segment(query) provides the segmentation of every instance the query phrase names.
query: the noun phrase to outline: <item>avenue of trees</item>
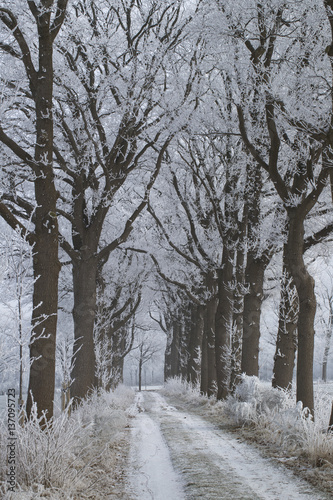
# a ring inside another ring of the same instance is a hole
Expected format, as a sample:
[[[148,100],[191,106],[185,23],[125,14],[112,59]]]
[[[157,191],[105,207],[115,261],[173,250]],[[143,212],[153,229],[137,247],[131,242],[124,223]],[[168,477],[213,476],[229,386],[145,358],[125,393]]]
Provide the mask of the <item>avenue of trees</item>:
[[[310,268],[331,244],[333,225],[333,0],[206,1],[174,0],[3,0],[0,7],[0,141],[1,168],[0,215],[25,248],[11,257],[23,263],[25,281],[29,263],[32,314],[27,415],[34,403],[51,418],[56,380],[56,358],[62,372],[63,390],[78,401],[96,387],[113,388],[122,378],[124,359],[131,352],[141,367],[158,349],[139,330],[140,317],[146,317],[166,334],[165,378],[179,376],[200,386],[203,393],[222,399],[233,393],[243,374],[259,376],[263,302],[268,293],[280,297],[276,309],[278,324],[274,335],[273,386],[289,390],[296,371],[296,398],[314,414],[313,379],[315,328],[324,329],[323,376],[326,380],[332,333],[332,292],[328,285],[319,302],[327,308],[316,321],[318,293]],[[268,288],[268,271],[274,269],[274,293]]]

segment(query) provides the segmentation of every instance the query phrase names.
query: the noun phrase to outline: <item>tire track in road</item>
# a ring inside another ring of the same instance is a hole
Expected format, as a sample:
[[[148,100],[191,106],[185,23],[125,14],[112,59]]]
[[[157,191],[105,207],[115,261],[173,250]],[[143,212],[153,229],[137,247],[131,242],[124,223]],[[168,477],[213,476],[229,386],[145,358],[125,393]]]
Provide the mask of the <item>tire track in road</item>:
[[[148,413],[141,407],[144,403],[143,392],[137,395],[136,401],[138,412],[134,420],[131,431],[131,448],[130,453],[128,481],[129,485],[128,489],[129,497],[134,500],[140,499],[149,500],[181,500],[185,499],[181,482],[172,465],[169,450],[163,437],[158,423],[150,417]]]
[[[262,457],[254,447],[239,441],[233,436],[203,419],[186,412],[175,410],[159,393],[147,391],[138,395],[138,403],[143,412],[139,413],[135,420],[132,436],[131,469],[135,468],[137,475],[132,475],[132,499],[173,500],[222,499],[231,500],[326,500],[329,496],[318,491],[305,481],[295,476],[283,466],[279,466],[272,460]],[[141,490],[137,488],[141,483]]]

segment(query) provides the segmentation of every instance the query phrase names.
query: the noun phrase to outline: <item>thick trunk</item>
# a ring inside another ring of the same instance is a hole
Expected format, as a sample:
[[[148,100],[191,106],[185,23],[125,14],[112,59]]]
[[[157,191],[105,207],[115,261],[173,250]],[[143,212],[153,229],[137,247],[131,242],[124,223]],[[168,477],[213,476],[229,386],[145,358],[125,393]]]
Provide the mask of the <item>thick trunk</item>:
[[[287,249],[285,244],[283,259],[284,263],[283,268],[283,273],[281,281],[281,290],[279,312],[279,319],[278,330],[274,360],[273,375],[272,386],[287,389],[291,388],[292,384],[293,374],[295,362],[295,355],[297,347],[297,333],[298,307],[298,298],[296,288],[291,278],[286,265],[286,255]]]
[[[204,309],[202,305],[194,306],[193,307],[192,325],[191,334],[189,345],[189,357],[187,369],[187,381],[196,384],[200,376],[201,359],[202,345],[203,336],[204,320]]]
[[[192,329],[191,308],[189,307],[187,311],[181,316],[183,324],[180,327],[180,341],[179,364],[179,373],[182,379],[186,380],[187,376],[189,360],[189,346],[191,335]]]
[[[218,389],[217,396],[218,399],[223,399],[228,395],[229,375],[229,366],[226,358],[230,345],[232,325],[233,305],[233,295],[231,286],[233,275],[233,258],[227,247],[223,248],[222,269],[220,273],[218,284],[218,304],[216,309],[215,324],[215,349],[216,363],[217,385]]]
[[[142,361],[140,358],[139,363],[139,379],[138,384],[139,392],[141,392],[142,388],[142,369],[143,363],[142,365]]]
[[[202,352],[201,381],[201,392],[210,397],[216,393],[216,386],[217,382],[216,367],[215,344],[215,318],[217,306],[217,301],[214,296],[208,303],[205,309],[204,316],[204,330]]]
[[[260,204],[263,182],[261,168],[256,162],[249,162],[247,166],[247,174],[245,194],[245,204],[244,211],[246,215],[248,247],[245,271],[245,284],[248,288],[248,292],[244,297],[243,322],[242,352],[241,371],[246,374],[258,376],[259,370],[259,349],[261,308],[263,297],[263,291],[264,273],[266,265],[264,258],[260,258],[257,251],[258,245],[258,234],[260,230]],[[256,123],[258,119],[257,109],[252,114],[252,122]],[[259,93],[257,90],[254,97],[255,101],[260,99]]]
[[[333,334],[333,297],[329,297],[329,312],[330,310],[328,326],[326,333],[325,345],[323,357],[322,374],[322,378],[325,383],[327,380],[327,364],[330,350],[332,334]]]
[[[44,19],[41,15],[39,30],[39,70],[37,76],[36,101],[36,138],[35,157],[38,173],[35,182],[35,197],[36,201],[35,222],[35,239],[33,263],[33,269],[35,281],[33,294],[32,335],[30,351],[31,364],[27,405],[27,414],[30,415],[33,399],[37,405],[39,416],[43,410],[47,410],[47,417],[51,418],[53,414],[53,403],[55,383],[55,360],[58,295],[58,279],[60,268],[58,257],[58,224],[56,214],[57,193],[55,187],[52,166],[53,144],[53,128],[52,105],[53,86],[52,41],[47,20],[43,28]]]
[[[252,376],[258,376],[259,372],[259,352],[260,330],[260,321],[263,296],[264,273],[267,265],[267,260],[264,258],[255,258],[252,252],[248,252],[245,276],[245,282],[248,287],[248,292],[244,297],[243,327],[242,350],[242,354],[241,371],[247,375]]]
[[[175,321],[173,327],[173,335],[171,344],[170,349],[170,377],[174,377],[178,376],[179,362],[179,346],[180,330],[180,326],[178,322],[179,321]]]
[[[128,332],[127,332],[126,328],[122,328],[116,332],[117,344],[116,354],[113,355],[112,370],[113,374],[115,374],[115,379],[112,384],[112,389],[115,389],[119,384],[123,383],[123,374],[124,362],[125,356],[130,352],[126,348],[126,340]]]
[[[207,338],[205,324],[205,317],[204,320],[204,326],[202,343],[201,364],[200,388],[201,395],[202,394],[207,395],[208,393],[208,369],[207,348]]]
[[[179,375],[179,363],[180,365],[179,356],[180,328],[180,325],[178,319],[175,319],[172,324],[172,328],[167,340],[167,344],[165,353],[164,380],[175,377]]]
[[[322,378],[323,382],[327,383],[327,361],[324,361],[322,367]]]
[[[94,326],[96,310],[96,288],[97,266],[98,262],[96,257],[85,258],[83,257],[73,263],[73,282],[74,304],[73,312],[74,324],[74,337],[75,341],[74,350],[76,352],[72,376],[71,396],[80,399],[86,397],[90,390],[96,385],[95,376]]]
[[[119,384],[123,382],[123,374],[124,360],[125,356],[129,353],[129,351],[126,345],[128,333],[128,331],[125,327],[121,327],[110,335],[110,332],[106,333],[107,337],[109,341],[110,349],[110,361],[109,366],[108,381],[106,387],[106,391],[114,390]]]
[[[234,302],[233,327],[232,332],[231,355],[230,390],[232,394],[235,391],[236,387],[241,380],[241,370],[242,348],[243,326],[244,302],[245,263],[245,218],[242,224],[241,237],[237,251],[236,270],[235,274],[236,280],[234,295]]]
[[[58,293],[58,278],[60,267],[58,259],[57,224],[50,233],[45,233],[42,229],[34,247],[33,267],[35,282],[33,294],[33,304],[32,323],[33,331],[30,349],[30,357],[32,361],[30,372],[27,405],[27,415],[31,415],[32,399],[37,405],[39,416],[43,410],[47,410],[47,417],[51,418],[53,414],[53,403],[55,384],[55,363]]]
[[[314,281],[306,269],[303,258],[304,234],[304,220],[305,216],[301,210],[293,209],[288,210],[289,228],[287,246],[287,264],[297,289],[299,300],[298,335],[297,379],[297,388],[296,393],[297,401],[302,401],[303,407],[307,407],[313,414],[314,408],[313,385],[313,365],[314,343],[314,321],[316,309],[316,300],[314,290]]]
[[[216,288],[216,282],[213,276],[209,275],[207,285],[209,290],[212,295],[206,306],[204,320],[204,326],[206,338],[207,350],[207,396],[213,396],[216,392],[217,377],[216,366],[215,343],[215,320],[217,307]]]
[[[122,357],[118,364],[119,370],[119,384],[123,384],[124,380],[124,358]]]
[[[170,337],[167,338],[167,342],[165,351],[164,362],[164,379],[165,383],[170,377],[171,379],[171,340],[171,336],[168,332],[168,335],[170,335]]]
[[[333,432],[333,403],[332,401],[331,413],[330,417],[329,426],[328,430],[332,432]]]

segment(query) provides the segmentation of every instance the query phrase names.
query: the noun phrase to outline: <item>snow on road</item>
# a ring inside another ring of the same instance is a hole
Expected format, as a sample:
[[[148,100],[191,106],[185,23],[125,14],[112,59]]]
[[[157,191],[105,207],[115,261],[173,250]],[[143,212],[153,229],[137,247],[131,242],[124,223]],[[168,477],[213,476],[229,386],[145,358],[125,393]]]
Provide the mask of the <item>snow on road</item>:
[[[134,500],[195,500],[199,498],[210,500],[216,499],[241,500],[322,500],[329,498],[301,479],[294,476],[290,471],[268,459],[262,457],[256,449],[201,418],[178,410],[168,404],[162,396],[155,392],[138,393],[137,400],[138,413],[133,420],[130,459],[128,478],[128,496]]]
[[[161,434],[159,426],[142,408],[143,396],[140,392],[135,400],[139,409],[139,413],[136,417],[132,428],[131,443],[129,486],[130,493],[133,499],[158,500],[172,499],[179,500],[185,499],[179,479],[172,465],[168,448]]]

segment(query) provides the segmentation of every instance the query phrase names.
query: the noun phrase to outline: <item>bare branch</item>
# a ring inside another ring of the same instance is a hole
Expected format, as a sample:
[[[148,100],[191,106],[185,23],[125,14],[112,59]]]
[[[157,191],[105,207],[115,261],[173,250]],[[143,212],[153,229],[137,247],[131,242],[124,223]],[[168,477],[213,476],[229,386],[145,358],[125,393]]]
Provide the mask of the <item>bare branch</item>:
[[[58,0],[57,8],[54,20],[50,30],[52,37],[53,41],[54,40],[60,30],[65,18],[68,1],[69,0]]]
[[[98,257],[101,262],[106,262],[109,257],[110,253],[120,245],[120,244],[125,242],[129,236],[133,228],[134,223],[148,203],[148,196],[151,189],[156,179],[161,167],[163,159],[164,154],[170,142],[171,138],[169,138],[161,149],[159,153],[158,158],[156,163],[156,167],[146,188],[145,193],[143,200],[136,209],[133,213],[131,217],[126,221],[125,227],[121,235],[108,245],[101,250],[100,251]]]
[[[0,141],[4,143],[13,153],[27,165],[36,173],[38,173],[37,166],[37,165],[33,158],[27,152],[5,133],[3,129],[0,124]]]
[[[333,234],[333,223],[329,223],[323,228],[312,235],[306,238],[305,239],[304,243],[303,252],[306,252],[308,249],[317,244],[320,243]]]
[[[147,252],[153,261],[157,270],[158,274],[162,277],[162,279],[168,283],[175,285],[186,293],[192,301],[198,305],[204,305],[196,296],[192,294],[192,293],[184,283],[178,281],[171,278],[167,276],[163,273],[157,260],[153,255]]]
[[[36,97],[37,79],[37,74],[33,64],[30,51],[27,43],[23,34],[19,28],[15,17],[12,12],[8,9],[4,8],[0,8],[0,19],[12,33],[20,48],[22,56],[22,60],[24,64],[27,76],[29,81],[30,89],[34,97]],[[34,4],[34,2],[27,2],[29,3]]]
[[[32,246],[33,246],[35,242],[35,238],[34,234],[29,232],[23,224],[18,220],[4,203],[0,202],[0,215],[7,223],[11,228],[15,230],[19,230],[21,236],[25,238],[28,243]]]

